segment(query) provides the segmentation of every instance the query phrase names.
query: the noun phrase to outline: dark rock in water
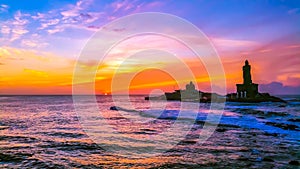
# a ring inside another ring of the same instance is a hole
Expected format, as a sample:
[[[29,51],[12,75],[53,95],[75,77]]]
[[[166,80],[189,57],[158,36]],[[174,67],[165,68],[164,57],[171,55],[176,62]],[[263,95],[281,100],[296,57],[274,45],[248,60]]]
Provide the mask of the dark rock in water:
[[[264,135],[268,136],[272,136],[276,137],[280,134],[276,133],[271,133],[265,132]]]
[[[107,119],[111,120],[122,120],[127,118],[124,117],[111,117]]]
[[[196,144],[198,142],[194,140],[183,140],[179,143],[184,145],[189,144]]]
[[[265,157],[264,156],[263,161],[272,162],[273,162],[275,161],[271,158],[269,157]]]
[[[141,131],[136,131],[138,132],[133,132],[133,134],[140,134],[145,135],[149,134],[150,135],[154,133],[149,133]]]
[[[119,111],[132,112],[140,113],[140,111],[129,109],[124,108],[116,106],[112,106],[111,105],[110,110]]]
[[[133,132],[134,134],[138,134],[151,135],[155,134],[158,132],[156,130],[148,129],[140,129],[140,131]]]
[[[244,156],[242,156],[238,158],[238,160],[243,161],[248,161],[250,159]]]
[[[299,161],[293,160],[292,159],[289,163],[290,165],[294,165],[299,166],[300,165]]]
[[[111,105],[110,110],[114,110],[118,111],[118,107],[116,106],[112,106]]]
[[[293,119],[288,119],[288,121],[295,122],[300,122],[300,118],[291,118]]]
[[[14,156],[13,155],[0,153],[0,161],[3,162],[16,161],[20,161],[23,159],[19,158],[18,158]]]
[[[272,116],[277,116],[281,117],[288,116],[289,114],[285,112],[266,111],[266,112],[259,110],[252,109],[240,108],[236,108],[238,109],[234,109],[233,111],[238,112],[242,114],[248,114],[255,115],[259,116],[259,118],[271,117]]]
[[[224,132],[228,130],[224,128],[223,128],[217,128],[216,131],[219,132]]]
[[[228,94],[227,97],[226,101],[233,102],[239,102],[252,103],[269,102],[280,102],[285,103],[287,102],[277,97],[273,96],[269,96],[263,93],[264,94],[260,94],[256,97],[252,98],[231,98],[230,95],[232,94]]]
[[[265,115],[264,111],[250,109],[246,109],[242,108],[244,109],[239,109],[233,110],[242,114],[248,114],[257,115],[264,116]]]
[[[240,126],[231,124],[224,124],[220,123],[219,122],[218,127],[224,127],[227,128],[225,127],[232,128],[242,128]]]
[[[291,124],[279,123],[271,122],[267,122],[264,124],[269,125],[280,128],[286,130],[292,130],[299,131],[298,126],[296,125]]]
[[[23,160],[28,157],[30,157],[33,155],[31,154],[24,153],[10,154],[6,154],[0,153],[0,161],[3,162],[18,162]]]
[[[266,115],[269,116],[288,116],[288,113],[284,112],[267,112]]]
[[[157,119],[168,120],[177,120],[177,117],[164,116],[160,116],[158,117],[157,118]]]

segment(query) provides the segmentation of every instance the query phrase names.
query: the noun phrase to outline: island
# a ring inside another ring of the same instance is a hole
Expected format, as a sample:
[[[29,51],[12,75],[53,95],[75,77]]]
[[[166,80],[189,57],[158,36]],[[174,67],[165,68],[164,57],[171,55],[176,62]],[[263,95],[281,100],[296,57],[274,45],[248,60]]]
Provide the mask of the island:
[[[251,67],[247,59],[242,69],[243,71],[243,84],[236,84],[237,89],[236,93],[230,93],[225,96],[220,95],[216,93],[203,92],[195,89],[195,85],[191,82],[186,85],[186,89],[180,90],[176,90],[172,93],[167,92],[163,95],[150,97],[149,96],[145,97],[145,100],[168,100],[183,101],[202,102],[206,103],[207,102],[224,102],[225,100],[231,102],[248,102],[252,103],[265,102],[286,102],[278,97],[272,96],[268,93],[259,93],[258,88],[258,84],[252,83],[251,74]]]

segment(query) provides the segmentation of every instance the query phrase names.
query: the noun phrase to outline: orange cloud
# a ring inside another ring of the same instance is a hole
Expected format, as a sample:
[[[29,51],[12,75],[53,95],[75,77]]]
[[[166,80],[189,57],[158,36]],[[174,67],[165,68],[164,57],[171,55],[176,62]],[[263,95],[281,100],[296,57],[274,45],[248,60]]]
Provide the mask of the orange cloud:
[[[74,62],[74,60],[68,59],[50,54],[51,53],[40,53],[36,51],[27,50],[7,47],[0,47],[0,61],[2,64],[0,67],[0,74],[2,75],[0,81],[0,92],[3,94],[28,94],[35,93],[39,91],[45,92],[39,94],[55,94],[56,92],[60,92],[67,93],[69,87],[66,87],[65,92],[61,90],[49,90],[60,86],[67,81],[72,81],[72,73]],[[38,90],[31,90],[35,88]]]

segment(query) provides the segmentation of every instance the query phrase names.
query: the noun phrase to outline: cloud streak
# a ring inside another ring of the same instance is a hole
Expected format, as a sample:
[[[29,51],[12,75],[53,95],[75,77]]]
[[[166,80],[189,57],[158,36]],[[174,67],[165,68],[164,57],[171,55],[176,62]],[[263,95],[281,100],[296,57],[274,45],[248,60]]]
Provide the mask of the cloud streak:
[[[8,12],[9,6],[4,4],[1,4],[0,7],[0,13],[3,13]]]
[[[211,38],[211,39],[213,43],[218,49],[223,50],[228,50],[245,49],[252,49],[259,46],[260,45],[259,43],[255,41],[245,40],[239,40],[223,38]]]

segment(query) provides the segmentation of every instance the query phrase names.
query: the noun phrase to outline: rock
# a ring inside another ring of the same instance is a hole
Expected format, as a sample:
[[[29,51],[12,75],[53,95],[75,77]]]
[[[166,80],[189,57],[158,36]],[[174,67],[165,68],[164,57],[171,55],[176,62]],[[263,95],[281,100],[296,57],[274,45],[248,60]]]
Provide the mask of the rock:
[[[288,121],[295,122],[300,122],[300,118],[291,118],[293,119],[288,119]]]
[[[188,139],[190,140],[186,139],[186,140],[182,140],[180,143],[184,145],[189,144],[196,144],[197,142],[198,141],[192,140]]]
[[[3,162],[17,162],[21,161],[26,158],[29,157],[30,157],[34,154],[21,153],[11,154],[6,154],[0,153],[0,161]]]
[[[286,130],[294,130],[299,131],[298,126],[297,125],[289,124],[281,123],[271,122],[267,122],[264,124],[269,125],[280,128]]]
[[[265,113],[265,111],[250,109],[243,108],[239,109],[236,109],[232,111],[238,112],[242,114],[249,114],[259,116],[257,117],[262,118],[274,116],[280,116],[278,117],[288,116],[289,114],[285,112],[266,111]]]
[[[223,127],[236,128],[240,128],[240,126],[231,124],[224,124],[220,123],[219,122],[218,127]]]
[[[250,160],[246,157],[244,156],[240,156],[242,157],[238,158],[238,160],[242,161],[246,161]]]
[[[118,107],[116,106],[112,106],[111,105],[110,110],[114,110],[118,111]]]
[[[111,105],[110,110],[119,111],[131,112],[142,113],[140,111],[129,109],[124,108],[116,106],[112,106]]]
[[[122,120],[127,118],[124,117],[111,117],[107,119],[111,120]]]
[[[249,109],[242,108],[240,109],[235,110],[235,111],[240,113],[243,114],[248,114],[257,115],[264,116],[265,115],[264,111]]]
[[[216,131],[219,132],[224,132],[228,130],[224,128],[223,128],[217,128]]]
[[[289,163],[290,165],[294,165],[299,166],[300,165],[299,161],[293,160],[292,159]]]
[[[271,112],[267,112],[266,115],[269,116],[288,116],[288,113],[284,112],[275,112],[269,111]]]
[[[271,162],[274,162],[274,160],[269,157],[265,157],[264,156],[263,161]]]
[[[276,137],[280,134],[276,133],[271,133],[265,132],[264,135],[268,136],[272,136]]]

